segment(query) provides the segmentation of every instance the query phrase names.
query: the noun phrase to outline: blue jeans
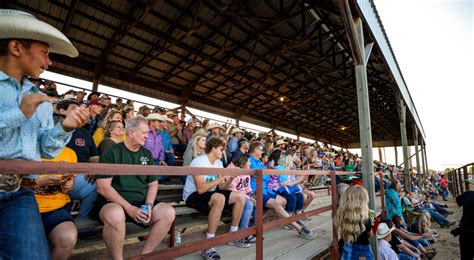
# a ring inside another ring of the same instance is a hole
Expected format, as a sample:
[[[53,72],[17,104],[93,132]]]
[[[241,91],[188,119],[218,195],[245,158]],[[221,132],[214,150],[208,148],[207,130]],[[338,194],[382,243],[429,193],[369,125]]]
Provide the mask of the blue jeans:
[[[434,218],[436,222],[440,225],[449,225],[449,223],[450,223],[448,219],[442,215],[438,213],[432,209],[427,208],[425,209],[429,212],[430,216]]]
[[[290,215],[294,213],[302,210],[303,206],[304,198],[301,192],[296,192],[298,193],[291,194],[284,192],[278,192],[278,196],[279,195],[283,197],[287,200],[287,205],[286,203],[285,209]]]
[[[431,202],[430,203],[432,204],[436,211],[440,213],[441,214],[447,214],[448,212],[445,208],[441,207],[441,205],[437,203]]]
[[[448,197],[449,193],[447,189],[441,189],[441,194],[443,198],[444,201],[447,201],[448,199]]]
[[[77,219],[85,219],[89,218],[88,214],[92,208],[97,196],[96,188],[96,184],[91,184],[86,181],[84,175],[80,175],[74,178],[74,186],[73,191],[68,194],[73,200],[80,200],[80,209],[78,214]]]
[[[13,192],[0,192],[0,259],[30,260],[35,259],[50,259],[48,244],[40,214],[35,200],[33,191],[21,187],[19,191]]]
[[[244,204],[244,209],[242,215],[239,228],[241,230],[247,229],[249,225],[250,217],[251,217],[254,210],[254,208],[253,204],[250,199],[246,199],[245,206]]]

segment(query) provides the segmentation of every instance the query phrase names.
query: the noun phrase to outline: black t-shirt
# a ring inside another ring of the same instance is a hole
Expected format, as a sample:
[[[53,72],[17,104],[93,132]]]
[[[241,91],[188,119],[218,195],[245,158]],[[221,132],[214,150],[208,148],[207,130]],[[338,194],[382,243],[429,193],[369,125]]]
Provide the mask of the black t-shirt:
[[[460,222],[461,226],[465,229],[465,231],[469,230],[470,232],[474,232],[474,191],[467,191],[462,194],[456,198],[456,201],[458,205],[463,207],[463,214]]]
[[[357,244],[364,245],[369,245],[370,243],[370,239],[369,234],[371,231],[371,227],[372,229],[371,223],[369,219],[367,219],[364,223],[365,227],[365,231],[362,232],[358,237],[356,241]]]
[[[400,254],[400,250],[397,246],[402,244],[398,236],[393,232],[390,234],[392,234],[392,238],[390,242],[389,243],[391,246],[393,250],[398,255]]]
[[[97,156],[99,155],[97,148],[94,142],[90,133],[86,129],[80,128],[76,128],[73,133],[70,142],[66,146],[74,150],[77,156],[77,162],[89,162],[90,157]]]

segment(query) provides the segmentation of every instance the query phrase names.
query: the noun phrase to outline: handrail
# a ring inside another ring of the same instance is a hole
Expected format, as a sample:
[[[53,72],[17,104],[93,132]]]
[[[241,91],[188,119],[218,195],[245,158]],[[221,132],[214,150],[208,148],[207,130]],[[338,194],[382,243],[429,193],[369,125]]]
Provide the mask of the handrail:
[[[470,163],[450,171],[445,174],[447,174],[448,182],[448,188],[451,194],[456,197],[463,193],[465,191],[466,191],[470,190],[470,186],[469,175],[473,175],[472,170],[470,174],[469,172],[468,174],[468,168],[471,167],[471,170],[474,166],[474,163]]]
[[[164,249],[147,254],[134,257],[133,259],[150,259],[158,256],[168,258],[183,256],[190,253],[254,234],[257,236],[256,259],[263,259],[263,232],[278,227],[285,225],[298,220],[332,210],[332,216],[335,220],[337,210],[336,203],[336,175],[343,175],[352,174],[353,172],[332,171],[322,170],[271,170],[267,169],[261,170],[246,169],[212,168],[198,168],[190,167],[135,165],[117,164],[81,163],[24,161],[14,160],[0,160],[0,173],[5,174],[55,174],[59,173],[78,174],[115,175],[189,175],[217,174],[229,176],[244,175],[251,175],[255,174],[257,178],[257,193],[256,226],[244,230],[220,235],[213,238]],[[263,222],[263,208],[262,179],[264,174],[280,175],[284,174],[307,175],[331,175],[331,205],[326,206],[286,218],[264,223]],[[333,236],[331,248],[331,259],[338,259],[338,232],[333,220]]]

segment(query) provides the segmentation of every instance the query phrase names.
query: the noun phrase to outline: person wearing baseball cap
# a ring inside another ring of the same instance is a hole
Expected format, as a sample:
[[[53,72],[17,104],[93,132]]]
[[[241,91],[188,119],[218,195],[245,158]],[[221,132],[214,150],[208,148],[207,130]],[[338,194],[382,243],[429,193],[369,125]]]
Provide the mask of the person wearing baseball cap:
[[[27,160],[38,161],[42,158],[49,159],[55,158],[64,148],[71,137],[73,129],[81,127],[85,124],[90,113],[84,108],[78,107],[70,112],[61,122],[54,125],[52,103],[57,102],[56,98],[43,94],[27,77],[36,79],[53,64],[49,57],[50,52],[74,57],[78,57],[78,51],[63,33],[50,25],[37,19],[31,14],[16,10],[0,9],[0,87],[2,91],[0,98],[0,148],[0,160]],[[36,201],[32,190],[21,187],[22,178],[27,176],[0,174],[0,251],[0,259],[50,259],[48,246],[43,225]],[[35,177],[30,176],[35,184]],[[61,183],[51,183],[51,185],[58,185]]]

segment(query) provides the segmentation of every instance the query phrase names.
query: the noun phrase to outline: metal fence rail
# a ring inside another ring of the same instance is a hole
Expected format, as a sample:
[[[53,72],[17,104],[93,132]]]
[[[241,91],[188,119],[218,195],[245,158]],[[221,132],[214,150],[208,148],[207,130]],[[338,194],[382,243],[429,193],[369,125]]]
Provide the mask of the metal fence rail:
[[[156,259],[157,257],[172,258],[182,256],[207,248],[235,240],[239,238],[251,235],[256,235],[257,240],[256,245],[256,259],[263,259],[263,235],[264,231],[283,226],[289,223],[329,211],[332,211],[332,219],[335,219],[337,210],[336,201],[336,175],[344,175],[354,173],[352,172],[312,170],[301,170],[297,171],[289,170],[267,170],[202,168],[180,167],[169,167],[136,165],[81,163],[51,162],[17,161],[5,160],[0,160],[0,172],[3,174],[55,174],[59,173],[66,174],[126,175],[203,175],[205,174],[233,176],[240,175],[255,175],[257,182],[257,189],[256,226],[236,232],[223,234],[211,239],[207,239],[191,243],[187,243],[177,246],[134,257],[133,259]],[[331,179],[331,205],[315,209],[311,211],[296,215],[290,217],[269,222],[263,224],[263,211],[262,176],[271,175],[293,174],[298,175],[330,175]],[[331,250],[331,259],[338,259],[338,232],[333,220],[333,234]],[[383,189],[381,199],[383,202]]]
[[[453,196],[456,197],[466,191],[470,190],[470,184],[474,182],[472,177],[474,172],[474,163],[470,163],[446,173],[448,181],[448,189]]]

